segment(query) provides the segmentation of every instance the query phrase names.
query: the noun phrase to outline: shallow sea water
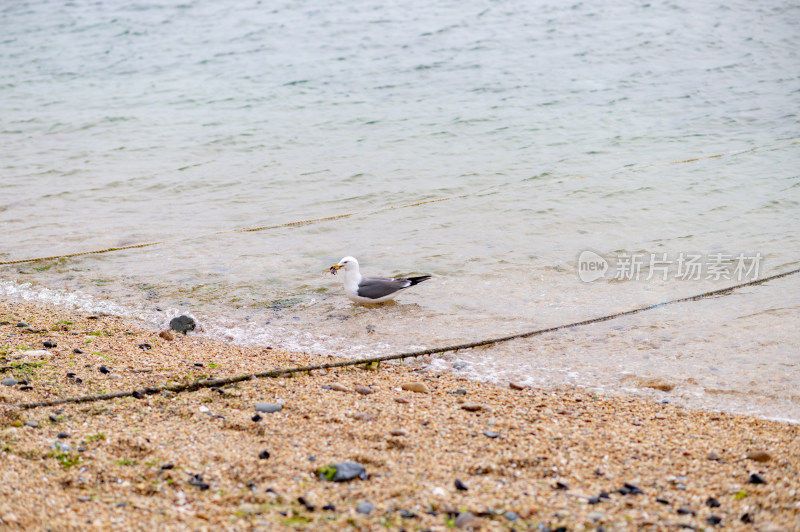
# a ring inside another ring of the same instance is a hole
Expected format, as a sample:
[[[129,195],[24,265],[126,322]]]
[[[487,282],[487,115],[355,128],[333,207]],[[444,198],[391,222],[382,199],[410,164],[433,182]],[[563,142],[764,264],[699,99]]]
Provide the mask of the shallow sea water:
[[[663,3],[420,2],[331,5],[326,2],[192,2],[157,4],[21,2],[0,7],[0,221],[0,262],[159,241],[160,245],[101,254],[0,266],[0,293],[10,297],[122,314],[161,328],[176,314],[191,312],[210,336],[236,342],[352,356],[378,355],[478,340],[579,321],[738,284],[737,275],[713,276],[714,257],[758,259],[758,278],[797,268],[800,263],[800,75],[800,7],[790,2]],[[672,305],[618,319],[435,358],[429,366],[453,369],[478,379],[630,392],[700,407],[800,421],[800,276],[791,276],[723,296]],[[344,255],[355,255],[368,275],[432,274],[433,279],[398,296],[397,303],[371,309],[354,306],[344,297],[339,279],[321,273]],[[605,278],[581,281],[579,256],[589,250],[610,262]],[[699,280],[679,275],[679,258],[700,255]],[[232,231],[351,213],[348,217],[250,232]],[[626,256],[643,260],[642,271],[619,280]],[[645,388],[648,379],[662,379],[675,387],[668,393]],[[648,268],[651,257],[666,259],[664,272]]]

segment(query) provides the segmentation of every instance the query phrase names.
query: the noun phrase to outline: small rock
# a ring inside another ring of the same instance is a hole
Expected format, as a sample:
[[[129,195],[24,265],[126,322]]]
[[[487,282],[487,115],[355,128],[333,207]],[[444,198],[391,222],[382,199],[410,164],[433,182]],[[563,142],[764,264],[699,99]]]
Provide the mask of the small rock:
[[[210,487],[210,485],[204,482],[201,474],[195,474],[197,475],[192,475],[188,483],[191,485],[196,487],[202,491],[208,490]]]
[[[765,451],[754,451],[747,453],[746,457],[751,460],[758,462],[767,462],[772,459],[771,455]]]
[[[688,508],[682,507],[676,511],[677,514],[682,515],[689,515],[696,516],[696,512]]]
[[[101,365],[99,369],[100,372],[104,374],[108,374],[111,373],[111,370],[106,367],[105,365]]]
[[[330,389],[334,391],[345,392],[350,392],[351,390],[345,386],[339,383],[335,383],[330,386]]]
[[[616,491],[623,495],[637,495],[645,493],[637,486],[629,483],[625,483],[623,487]]]
[[[409,400],[403,397],[396,397],[395,396],[394,401],[401,404],[408,404],[409,402]]]
[[[757,473],[752,473],[748,479],[747,483],[754,484],[767,484],[766,480],[759,474]]]
[[[513,381],[509,383],[509,388],[515,390],[523,390],[527,388],[527,386],[523,384],[515,382],[514,383]]]
[[[483,410],[487,408],[484,405],[476,403],[466,403],[462,405],[461,404],[461,408],[467,411],[472,412],[482,411]]]
[[[408,434],[407,430],[401,429],[394,429],[390,431],[390,435],[395,436],[407,436]]]
[[[469,363],[462,361],[458,361],[453,364],[453,369],[457,370],[461,370],[465,369],[469,367]]]
[[[140,343],[138,347],[144,351],[146,351],[152,349],[152,345],[148,343]]]
[[[83,354],[83,351],[77,348],[76,348],[72,351],[76,354]]]
[[[466,491],[469,489],[468,488],[460,479],[456,479],[454,483],[455,486],[457,490],[462,491]]]
[[[70,438],[70,436],[69,434],[64,432],[61,432],[57,434],[57,438],[62,439]]]
[[[189,316],[185,315],[182,315],[172,319],[169,324],[170,328],[175,331],[181,333],[186,334],[190,331],[195,330],[196,326],[195,320]]]
[[[400,510],[400,517],[406,519],[413,519],[418,517],[418,515],[412,512],[405,509]]]
[[[25,422],[25,425],[33,428],[37,428],[39,427],[39,423],[35,420],[29,420]]]
[[[741,521],[745,523],[752,523],[753,521],[752,516],[748,513],[744,513],[740,518]]]
[[[713,508],[720,507],[721,505],[719,501],[716,499],[711,497],[706,500],[706,505]]]
[[[320,472],[324,478],[336,482],[343,482],[358,478],[365,480],[367,477],[367,472],[363,465],[353,462],[341,462],[324,467]]]
[[[137,390],[134,390],[131,395],[133,397],[136,399],[141,399],[145,397],[145,395]]]
[[[25,322],[21,321],[16,324],[16,327],[24,328],[25,327],[30,327],[30,325]]]
[[[170,463],[166,463],[168,464],[163,464],[160,468],[161,471],[170,470],[174,469],[174,465]]]
[[[167,341],[173,341],[174,339],[174,335],[169,331],[166,330],[159,333],[159,337]]]
[[[484,431],[483,433],[486,437],[494,439],[494,438],[498,438],[501,434],[497,432],[488,431]]]
[[[55,441],[51,446],[52,449],[57,451],[70,452],[72,451],[72,448],[70,444],[65,442]]]
[[[352,417],[357,420],[364,421],[371,421],[377,418],[377,414],[366,412],[361,412],[353,415]]]
[[[331,504],[328,504],[324,506],[323,505],[322,509],[328,511],[335,511],[336,509],[335,505]]]
[[[258,414],[256,414],[251,418],[253,422],[259,422],[264,418]]]
[[[46,348],[53,348],[57,347],[57,343],[53,341],[48,340],[43,342],[43,346]]]
[[[364,395],[368,395],[374,393],[374,391],[370,388],[366,386],[360,386],[360,385],[355,387],[355,391],[360,394]]]
[[[512,511],[509,511],[503,514],[505,518],[511,521],[515,521],[519,518],[518,514]]]
[[[121,380],[123,377],[120,375],[116,375],[110,375],[108,376],[109,380]]]
[[[721,458],[717,453],[712,451],[713,452],[709,452],[706,458],[707,460],[714,461],[719,461]]]
[[[17,380],[13,378],[6,378],[1,381],[2,385],[9,386],[14,386],[18,384]]]
[[[409,383],[405,383],[401,385],[402,390],[410,391],[418,393],[430,393],[427,387],[424,383],[418,382],[411,382]]]
[[[265,403],[258,403],[255,405],[255,409],[257,412],[270,413],[274,413],[282,410],[283,406],[278,404],[269,403],[263,402]]]
[[[587,518],[591,519],[591,520],[596,522],[601,521],[605,518],[604,514],[599,512],[591,512],[587,514]]]
[[[304,506],[306,510],[312,512],[315,510],[315,506],[309,503],[303,496],[297,498],[298,503],[299,503]]]
[[[554,484],[553,489],[560,490],[568,490],[569,488],[568,484],[564,483],[560,481],[557,481],[555,485]]]
[[[713,526],[719,525],[722,521],[721,517],[714,515],[712,515],[706,519],[706,523],[707,522]]]
[[[362,502],[357,505],[356,511],[361,514],[368,515],[373,511],[375,507],[372,503],[366,502]]]
[[[259,459],[267,459],[271,456],[270,455],[269,451],[265,450],[263,450],[258,454]]]
[[[53,414],[49,414],[48,419],[53,423],[57,423],[59,420],[57,416]]]
[[[458,528],[463,528],[472,527],[476,526],[478,520],[475,515],[470,512],[460,512],[454,521],[454,525]]]

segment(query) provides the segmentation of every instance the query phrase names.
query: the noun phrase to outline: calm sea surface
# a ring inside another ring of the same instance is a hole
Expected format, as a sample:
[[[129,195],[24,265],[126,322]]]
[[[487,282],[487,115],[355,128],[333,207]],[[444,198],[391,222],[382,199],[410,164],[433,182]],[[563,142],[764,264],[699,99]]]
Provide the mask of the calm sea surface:
[[[653,2],[409,1],[405,2],[239,1],[188,0],[179,2],[4,2],[0,17],[0,262],[157,241],[155,246],[80,257],[0,266],[0,295],[118,313],[160,328],[177,314],[190,313],[202,323],[206,335],[235,342],[350,356],[378,355],[463,342],[569,323],[699,293],[796,268],[800,261],[800,5],[791,1]],[[701,301],[677,304],[606,322],[436,358],[426,364],[480,379],[630,392],[687,405],[800,421],[800,274]],[[373,308],[355,307],[344,297],[340,279],[321,272],[345,255],[357,256],[366,275],[432,274],[433,279],[402,294],[396,304]],[[248,232],[232,231],[351,213],[350,217]],[[675,387],[668,393],[645,387],[652,378]],[[587,283],[588,274],[605,264],[605,274]]]

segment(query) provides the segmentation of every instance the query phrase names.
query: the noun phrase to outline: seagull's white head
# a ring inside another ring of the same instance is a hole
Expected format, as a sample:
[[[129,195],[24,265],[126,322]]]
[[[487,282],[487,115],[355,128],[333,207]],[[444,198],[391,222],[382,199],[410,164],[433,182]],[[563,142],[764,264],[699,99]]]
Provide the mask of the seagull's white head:
[[[349,271],[358,271],[359,267],[358,261],[354,257],[350,256],[346,256],[340,260],[338,264],[333,265],[330,269],[333,273],[343,268],[346,272]]]

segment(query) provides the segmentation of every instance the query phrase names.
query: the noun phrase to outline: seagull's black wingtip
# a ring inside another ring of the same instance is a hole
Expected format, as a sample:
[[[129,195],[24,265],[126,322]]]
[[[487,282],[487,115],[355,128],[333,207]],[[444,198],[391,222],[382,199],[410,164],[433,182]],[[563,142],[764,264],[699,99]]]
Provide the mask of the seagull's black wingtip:
[[[407,279],[412,283],[408,286],[413,286],[427,280],[431,278],[430,274],[424,276],[408,277]]]

